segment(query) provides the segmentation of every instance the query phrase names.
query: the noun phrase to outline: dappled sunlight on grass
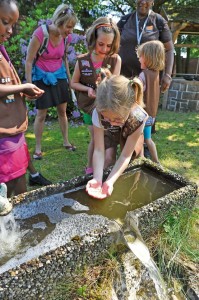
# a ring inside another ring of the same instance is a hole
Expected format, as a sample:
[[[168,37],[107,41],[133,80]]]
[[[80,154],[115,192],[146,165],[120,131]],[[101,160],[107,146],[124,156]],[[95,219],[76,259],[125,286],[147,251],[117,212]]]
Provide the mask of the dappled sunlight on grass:
[[[197,147],[198,152],[199,151],[199,147],[198,149],[199,145],[199,142],[195,142],[194,139],[192,142],[188,142],[187,145],[189,147]]]
[[[172,158],[173,159],[169,158],[164,158],[166,159],[162,159],[162,163],[166,168],[178,171],[179,169],[183,169],[185,170],[193,167],[192,163],[185,161],[183,162],[180,160]]]
[[[25,134],[27,139],[29,139],[32,138],[30,139],[34,138],[35,140],[35,136],[34,133],[29,132],[25,132],[27,133]]]
[[[174,125],[167,122],[161,122],[161,129],[166,129],[174,127],[172,126]]]
[[[179,140],[179,135],[178,137],[175,133],[174,135],[167,136],[169,137],[167,139],[171,141],[175,141]]]
[[[156,126],[157,132],[155,135],[151,135],[157,147],[159,160],[162,164],[169,169],[174,171],[197,183],[199,182],[199,157],[198,153],[199,145],[198,132],[197,123],[199,126],[199,118],[197,113],[177,113],[165,111],[159,111]]]

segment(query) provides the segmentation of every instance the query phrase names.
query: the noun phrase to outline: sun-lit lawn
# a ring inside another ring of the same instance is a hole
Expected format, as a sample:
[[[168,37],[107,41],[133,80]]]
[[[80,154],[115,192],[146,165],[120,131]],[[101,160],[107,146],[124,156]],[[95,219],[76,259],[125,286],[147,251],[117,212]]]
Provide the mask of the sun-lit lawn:
[[[159,111],[157,119],[156,128],[157,132],[152,136],[157,146],[159,159],[163,166],[174,171],[199,184],[199,115],[196,113],[177,113],[165,111]],[[84,170],[87,160],[87,148],[89,141],[89,133],[87,127],[83,125],[79,126],[70,126],[69,131],[70,142],[77,146],[77,150],[74,152],[64,149],[61,133],[59,128],[58,121],[47,122],[43,136],[42,143],[43,159],[40,161],[34,161],[35,167],[46,177],[54,183],[66,180],[84,174]],[[28,131],[26,135],[31,154],[33,154],[35,145],[35,140],[33,132],[33,126],[29,125]]]

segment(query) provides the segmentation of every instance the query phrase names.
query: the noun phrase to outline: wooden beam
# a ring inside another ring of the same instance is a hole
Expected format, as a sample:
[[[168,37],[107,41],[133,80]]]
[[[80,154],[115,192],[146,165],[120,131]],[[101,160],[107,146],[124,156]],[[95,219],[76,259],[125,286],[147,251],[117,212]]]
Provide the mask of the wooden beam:
[[[179,48],[199,48],[199,45],[191,44],[174,44],[174,47]]]

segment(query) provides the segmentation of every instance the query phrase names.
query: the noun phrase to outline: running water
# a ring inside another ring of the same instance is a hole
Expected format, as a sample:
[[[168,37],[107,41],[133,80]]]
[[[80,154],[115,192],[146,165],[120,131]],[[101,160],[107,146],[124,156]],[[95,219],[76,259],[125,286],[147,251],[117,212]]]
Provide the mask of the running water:
[[[132,229],[132,226],[127,228],[123,230],[123,234],[126,242],[129,248],[141,262],[147,269],[151,278],[154,282],[158,297],[161,300],[169,300],[169,297],[167,291],[166,286],[158,268],[154,261],[151,257],[149,250],[145,244],[142,240],[138,227],[137,227],[134,222]],[[132,225],[132,222],[130,222],[130,225]]]
[[[17,250],[21,242],[22,234],[24,233],[20,232],[20,227],[16,222],[12,213],[11,213],[6,216],[2,217],[0,217],[0,258],[1,258],[7,255],[9,256],[10,255]]]

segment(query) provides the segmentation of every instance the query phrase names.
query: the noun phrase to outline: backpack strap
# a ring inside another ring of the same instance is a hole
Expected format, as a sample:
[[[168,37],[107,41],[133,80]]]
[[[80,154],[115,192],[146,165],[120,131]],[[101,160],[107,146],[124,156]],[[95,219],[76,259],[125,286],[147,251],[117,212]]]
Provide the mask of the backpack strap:
[[[120,32],[121,35],[124,26],[132,14],[133,13],[129,13],[129,14],[122,16],[118,23],[117,24],[118,28]]]
[[[47,46],[49,41],[49,29],[47,24],[42,24],[41,27],[43,31],[43,35],[44,35],[42,43],[38,51],[37,55],[40,56],[47,50]]]
[[[152,17],[156,24],[157,28],[160,33],[163,31],[164,25],[163,19],[161,15],[152,11],[151,14]]]
[[[164,26],[161,15],[159,15],[159,14],[152,11],[151,13],[155,19],[157,27],[160,33],[161,31],[162,33]],[[124,26],[132,14],[133,13],[129,13],[129,14],[122,16],[121,18],[117,24],[118,28],[120,32],[121,35]]]

